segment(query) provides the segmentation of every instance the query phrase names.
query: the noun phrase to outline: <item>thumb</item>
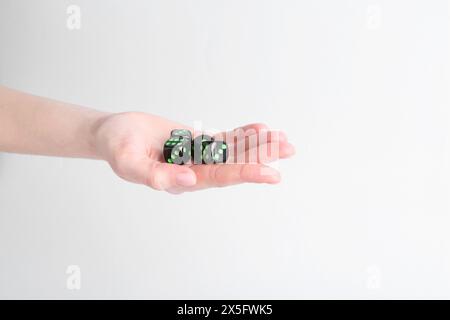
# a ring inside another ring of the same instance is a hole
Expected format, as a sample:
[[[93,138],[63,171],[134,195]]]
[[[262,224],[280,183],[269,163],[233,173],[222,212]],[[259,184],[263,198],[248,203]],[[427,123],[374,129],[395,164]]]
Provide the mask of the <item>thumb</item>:
[[[183,187],[188,187],[192,186],[196,184],[197,180],[196,174],[189,167],[176,165],[173,164],[163,163],[157,161],[149,160],[147,165],[143,167],[144,172],[142,172],[145,179],[144,184],[154,189],[159,190],[166,190],[170,188]]]

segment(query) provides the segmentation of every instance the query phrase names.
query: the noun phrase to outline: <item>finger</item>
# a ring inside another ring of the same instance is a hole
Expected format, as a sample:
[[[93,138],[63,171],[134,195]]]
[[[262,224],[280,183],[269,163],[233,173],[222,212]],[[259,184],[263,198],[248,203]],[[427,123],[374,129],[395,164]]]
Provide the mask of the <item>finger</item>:
[[[257,134],[253,134],[237,140],[228,144],[229,146],[229,157],[232,158],[241,157],[246,152],[260,148],[267,148],[267,145],[270,145],[271,150],[280,148],[281,149],[285,148],[285,146],[290,145],[287,141],[287,137],[283,132],[279,131],[275,131],[262,131]]]
[[[221,165],[207,165],[191,166],[192,170],[197,174],[197,184],[189,189],[195,190],[213,187],[222,187],[244,183],[261,183],[274,184],[280,182],[281,178],[279,173],[277,170],[261,164],[225,164]]]
[[[236,128],[230,131],[226,131],[219,133],[213,136],[216,140],[220,139],[227,142],[228,143],[233,143],[236,139],[238,140],[250,135],[257,134],[262,131],[265,130],[269,130],[268,126],[266,124],[260,123],[254,123]]]
[[[246,145],[250,145],[252,147],[260,143],[275,142],[283,142],[288,140],[286,135],[283,131],[275,130],[261,130],[257,132],[252,130],[239,133],[235,136],[219,137],[215,138],[221,138],[229,144],[243,143],[245,141]]]
[[[154,189],[159,190],[167,190],[171,188],[178,187],[187,187],[195,185],[197,181],[196,175],[189,167],[185,166],[171,164],[154,161],[149,162],[149,166],[145,182],[145,184]]]
[[[226,136],[227,135],[233,135],[237,132],[242,131],[246,132],[249,131],[257,132],[256,133],[263,130],[269,130],[269,128],[266,124],[262,123],[252,123],[250,124],[244,125],[227,132],[222,132],[222,135]]]
[[[279,153],[279,159],[286,159],[291,157],[295,155],[296,151],[295,146],[287,142],[286,143],[282,143],[280,144]]]
[[[287,142],[281,142],[277,143],[270,143],[262,144],[244,151],[239,152],[232,155],[228,158],[227,163],[269,163],[281,159],[285,159],[290,157],[295,154],[295,147],[291,144]]]
[[[237,128],[230,131],[226,131],[222,132],[212,135],[215,140],[219,140],[224,141],[228,144],[236,145],[242,141],[245,141],[247,151],[249,148],[249,142],[256,141],[256,146],[259,142],[258,141],[260,140],[268,142],[287,141],[287,137],[285,133],[281,131],[275,130],[269,130],[268,126],[262,123],[255,123],[242,126]],[[197,136],[201,134],[206,134],[208,133],[194,132],[194,136]]]

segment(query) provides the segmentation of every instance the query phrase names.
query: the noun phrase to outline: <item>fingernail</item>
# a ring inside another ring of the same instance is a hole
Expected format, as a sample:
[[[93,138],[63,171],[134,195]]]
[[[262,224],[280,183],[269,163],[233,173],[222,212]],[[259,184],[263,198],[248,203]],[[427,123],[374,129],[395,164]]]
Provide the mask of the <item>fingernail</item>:
[[[186,172],[185,173],[181,173],[177,174],[176,179],[176,183],[181,186],[192,186],[196,184],[196,177],[194,173]]]
[[[263,167],[265,168],[261,168],[260,175],[265,177],[266,179],[266,183],[269,183],[274,184],[280,182],[281,178],[280,173],[276,170],[270,167]]]
[[[296,151],[294,146],[291,144],[286,144],[281,147],[280,145],[280,157],[283,158],[290,157],[294,155],[295,155]]]
[[[278,138],[280,142],[282,142],[287,141],[287,137],[286,133],[282,132],[284,131],[279,131],[278,134]]]

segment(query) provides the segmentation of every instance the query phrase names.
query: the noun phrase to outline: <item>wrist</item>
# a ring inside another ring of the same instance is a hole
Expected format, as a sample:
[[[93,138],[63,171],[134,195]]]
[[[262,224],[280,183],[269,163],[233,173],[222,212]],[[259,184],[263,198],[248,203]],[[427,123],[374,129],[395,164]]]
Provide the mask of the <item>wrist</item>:
[[[94,111],[94,114],[92,114],[89,122],[88,137],[89,152],[94,159],[103,160],[107,160],[107,150],[108,140],[106,132],[103,129],[105,123],[114,114],[104,112]]]

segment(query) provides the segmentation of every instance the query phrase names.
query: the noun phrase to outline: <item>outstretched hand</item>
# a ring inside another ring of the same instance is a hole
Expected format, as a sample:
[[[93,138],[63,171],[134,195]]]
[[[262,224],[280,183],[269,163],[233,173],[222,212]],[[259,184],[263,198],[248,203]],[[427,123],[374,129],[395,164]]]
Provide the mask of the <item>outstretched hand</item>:
[[[134,112],[109,115],[100,121],[95,131],[95,147],[100,157],[108,162],[116,174],[127,181],[146,185],[157,190],[163,190],[173,193],[179,193],[214,187],[221,187],[243,183],[263,183],[274,184],[280,182],[280,173],[263,163],[290,157],[295,153],[294,148],[288,141],[285,133],[269,130],[265,124],[250,124],[236,129],[230,132],[224,132],[215,136],[226,141],[232,151],[226,164],[203,165],[177,165],[165,163],[162,154],[162,146],[170,135],[171,130],[183,128],[191,130],[189,127],[149,114]],[[272,154],[262,156],[259,151],[264,143],[266,149],[275,150]],[[233,133],[245,133],[238,136]],[[259,139],[264,135],[268,139]]]

